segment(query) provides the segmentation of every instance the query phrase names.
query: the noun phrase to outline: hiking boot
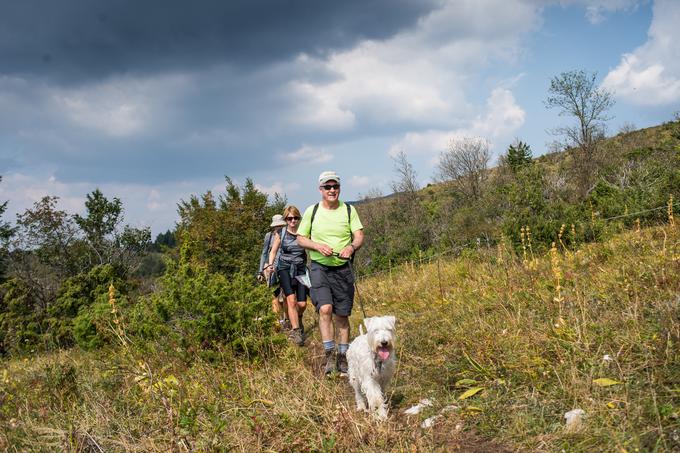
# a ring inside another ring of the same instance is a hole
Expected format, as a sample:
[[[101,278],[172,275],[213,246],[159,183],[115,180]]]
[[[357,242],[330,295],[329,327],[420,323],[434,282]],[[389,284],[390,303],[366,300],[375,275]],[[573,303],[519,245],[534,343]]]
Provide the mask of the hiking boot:
[[[325,359],[324,374],[329,375],[335,371],[336,364],[335,349],[325,350]]]
[[[306,339],[305,330],[304,326],[301,320],[299,322],[299,327],[303,340]]]
[[[336,357],[336,366],[338,373],[343,374],[347,374],[348,372],[348,364],[346,354],[338,353]]]
[[[297,329],[292,329],[290,334],[290,338],[293,343],[299,346],[304,346],[304,340],[303,335],[300,328],[295,328]]]

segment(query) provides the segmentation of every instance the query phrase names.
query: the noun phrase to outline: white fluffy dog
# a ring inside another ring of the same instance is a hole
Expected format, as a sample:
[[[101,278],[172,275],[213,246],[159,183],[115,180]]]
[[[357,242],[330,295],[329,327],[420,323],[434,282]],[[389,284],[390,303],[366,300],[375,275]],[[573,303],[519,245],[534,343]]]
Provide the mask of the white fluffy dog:
[[[360,335],[353,340],[347,352],[349,381],[355,391],[355,397],[358,410],[364,411],[369,410],[376,416],[381,419],[387,418],[387,406],[384,395],[385,389],[395,372],[396,362],[394,354],[395,340],[396,340],[394,331],[396,318],[392,316],[366,318],[364,321],[367,331],[364,335],[360,327]]]

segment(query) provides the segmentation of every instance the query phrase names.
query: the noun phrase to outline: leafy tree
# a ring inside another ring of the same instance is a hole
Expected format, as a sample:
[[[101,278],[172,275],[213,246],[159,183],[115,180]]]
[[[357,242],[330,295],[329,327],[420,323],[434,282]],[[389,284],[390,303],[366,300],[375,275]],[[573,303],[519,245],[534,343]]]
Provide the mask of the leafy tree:
[[[61,282],[68,277],[73,276],[86,269],[82,244],[78,238],[78,229],[67,212],[57,209],[58,197],[46,196],[29,208],[24,213],[17,215],[17,231],[10,244],[10,258],[8,264],[9,275],[18,278],[28,287],[43,309],[47,307],[54,298]]]
[[[166,232],[158,234],[153,244],[153,248],[157,251],[161,251],[165,248],[172,248],[176,247],[177,243],[174,232],[168,229]]]
[[[7,243],[14,233],[14,228],[12,228],[10,224],[1,219],[6,210],[8,202],[6,201],[1,203],[0,204],[0,283],[4,282],[5,276],[5,269],[7,254]],[[0,183],[2,180],[2,176],[0,176]]]
[[[101,247],[107,236],[114,232],[120,222],[122,214],[122,202],[116,197],[110,202],[99,189],[95,189],[92,193],[87,194],[85,204],[87,215],[84,217],[77,214],[74,217],[75,222],[85,234],[88,241],[95,246]]]
[[[88,195],[85,203],[86,213],[85,217],[77,214],[72,217],[83,233],[90,250],[90,266],[112,264],[121,268],[124,274],[134,269],[140,264],[143,253],[150,244],[150,228],[137,229],[126,225],[122,227],[123,217],[123,209],[121,201],[115,197],[110,202],[100,190],[96,189]]]
[[[13,235],[14,231],[10,224],[1,219],[2,215],[6,212],[8,201],[3,201],[5,202],[0,203],[0,241],[5,241],[9,239]],[[0,176],[0,182],[2,182],[2,176]]]
[[[577,125],[559,127],[552,132],[556,135],[563,136],[565,140],[563,144],[567,147],[572,155],[574,168],[578,176],[580,196],[584,197],[591,188],[598,165],[597,158],[598,144],[604,138],[605,130],[605,122],[612,118],[606,114],[614,105],[613,94],[609,91],[596,86],[596,73],[590,74],[582,70],[565,72],[551,79],[548,96],[545,103],[548,108],[558,108],[560,116],[572,116],[576,121]]]
[[[506,155],[507,162],[513,173],[517,173],[532,162],[532,152],[530,146],[520,140],[518,140],[509,146]]]
[[[180,218],[177,235],[182,241],[190,240],[191,246],[187,251],[189,257],[194,263],[207,265],[210,272],[217,272],[229,275],[238,272],[255,273],[262,245],[262,239],[269,226],[273,214],[281,213],[285,203],[284,199],[277,197],[270,203],[266,194],[258,190],[251,179],[247,179],[243,187],[239,187],[227,176],[226,192],[216,199],[210,190],[200,197],[192,195],[188,201],[183,200],[177,205]]]
[[[5,337],[5,351],[16,350],[37,344],[67,346],[82,338],[84,346],[100,344],[99,333],[86,318],[94,313],[91,308],[114,280],[118,288],[124,288],[126,277],[145,253],[150,240],[150,230],[120,227],[122,207],[117,199],[110,203],[98,190],[88,196],[87,216],[72,216],[57,208],[58,197],[45,197],[17,217],[16,233],[9,244],[8,274],[10,278],[0,290],[3,300],[3,310],[7,311],[0,323],[0,337]],[[77,318],[78,334],[73,330]],[[104,313],[100,302],[99,314]]]

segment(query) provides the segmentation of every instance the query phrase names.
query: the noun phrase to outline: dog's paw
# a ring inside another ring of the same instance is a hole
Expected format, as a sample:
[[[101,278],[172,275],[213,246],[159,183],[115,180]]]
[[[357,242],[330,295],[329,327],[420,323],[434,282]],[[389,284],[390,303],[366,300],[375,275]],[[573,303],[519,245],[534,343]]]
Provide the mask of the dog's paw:
[[[382,421],[387,420],[388,416],[388,412],[386,408],[382,407],[381,406],[374,414],[375,418]]]

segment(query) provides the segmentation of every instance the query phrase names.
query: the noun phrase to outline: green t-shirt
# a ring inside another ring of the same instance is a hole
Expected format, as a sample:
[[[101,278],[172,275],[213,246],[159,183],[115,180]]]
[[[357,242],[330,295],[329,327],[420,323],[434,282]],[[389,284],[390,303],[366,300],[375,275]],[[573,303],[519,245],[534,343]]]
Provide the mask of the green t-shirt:
[[[304,213],[298,229],[298,234],[304,236],[309,237],[310,227],[312,235],[311,240],[315,242],[326,244],[332,248],[334,253],[338,253],[345,247],[351,243],[352,237],[350,231],[353,233],[364,228],[355,209],[352,205],[348,224],[347,208],[344,202],[339,201],[339,207],[333,210],[325,209],[320,203],[315,216],[312,228],[311,219],[314,205],[307,208]],[[310,250],[310,257],[314,261],[327,266],[339,266],[344,264],[348,261],[333,255],[327,257],[315,250]]]

